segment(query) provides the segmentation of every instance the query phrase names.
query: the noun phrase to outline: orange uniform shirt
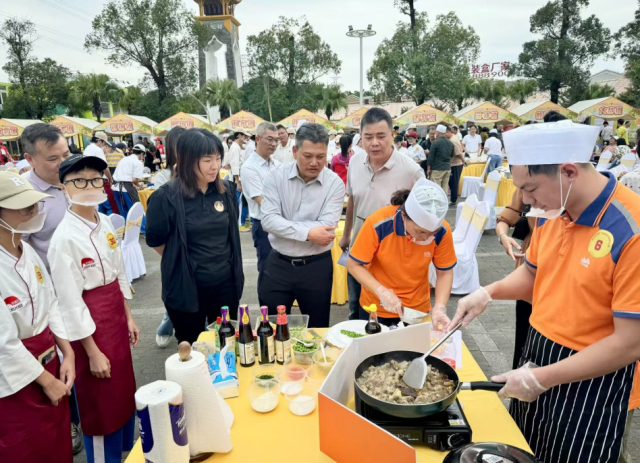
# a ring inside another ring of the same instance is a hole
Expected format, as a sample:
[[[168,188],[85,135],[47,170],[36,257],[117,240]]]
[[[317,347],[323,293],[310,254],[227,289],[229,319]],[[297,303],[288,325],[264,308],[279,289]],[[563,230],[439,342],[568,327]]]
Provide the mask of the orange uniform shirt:
[[[640,318],[640,196],[618,183],[610,173],[604,173],[608,178],[607,186],[595,201],[591,203],[578,219],[572,223],[567,215],[552,220],[538,219],[525,260],[526,264],[537,269],[533,293],[533,310],[530,320],[531,325],[544,336],[557,343],[574,350],[580,350],[614,333],[614,317],[631,318]],[[631,397],[630,408],[640,407],[640,388],[639,373],[636,368],[635,386]]]
[[[424,312],[429,312],[431,307],[430,302],[429,267],[432,261],[439,270],[451,270],[457,263],[450,225],[445,221],[440,230],[436,233],[434,241],[428,245],[420,245],[412,242],[407,238],[398,206],[386,206],[376,211],[366,219],[350,252],[350,257],[359,263],[364,264],[371,274],[385,287],[392,290],[401,301],[403,306]],[[361,307],[372,304],[380,305],[380,299],[363,285],[360,300]],[[378,317],[397,317],[397,314],[387,312],[379,306]]]

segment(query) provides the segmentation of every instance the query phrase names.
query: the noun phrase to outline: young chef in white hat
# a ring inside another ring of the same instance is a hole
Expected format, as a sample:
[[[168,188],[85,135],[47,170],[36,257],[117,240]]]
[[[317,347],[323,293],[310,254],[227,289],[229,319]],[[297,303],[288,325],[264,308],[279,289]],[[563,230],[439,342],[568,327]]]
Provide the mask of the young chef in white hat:
[[[462,320],[464,327],[485,310],[493,299],[532,301],[531,329],[520,362],[521,367],[492,379],[506,384],[499,395],[513,398],[510,411],[537,457],[542,461],[571,463],[618,462],[629,402],[636,400],[639,390],[632,392],[635,363],[640,357],[640,278],[640,197],[617,182],[610,172],[599,173],[589,162],[599,131],[597,127],[560,121],[550,123],[525,125],[503,134],[515,186],[522,190],[524,203],[530,204],[537,221],[523,265],[502,280],[480,289],[461,300],[451,326]]]
[[[100,174],[107,166],[100,158],[74,155],[61,163],[59,171],[60,180],[69,198],[71,206],[53,236],[47,254],[61,307],[62,316],[75,354],[77,396],[88,462],[120,463],[122,452],[131,449],[133,444],[135,401],[135,381],[129,344],[136,346],[139,340],[139,333],[126,300],[131,298],[131,290],[124,268],[114,229],[108,217],[96,212],[95,206],[104,201],[103,179]]]
[[[402,307],[408,307],[432,316],[434,327],[447,326],[449,322],[446,313],[446,304],[449,298],[453,281],[453,268],[457,262],[450,226],[444,219],[448,209],[448,198],[444,191],[433,182],[423,178],[418,180],[411,190],[399,190],[391,197],[391,205],[382,208],[370,215],[364,223],[350,251],[347,267],[349,272],[362,286],[360,305],[364,307],[372,304],[383,305],[378,310],[379,321],[386,324],[395,324],[403,313]],[[435,293],[435,305],[432,309],[430,302],[429,267],[432,262],[436,268],[437,282]],[[368,319],[368,313],[361,309],[360,319]]]
[[[33,463],[51,460],[53,454],[58,462],[71,463],[73,459],[70,435],[70,415],[67,400],[75,378],[74,353],[69,343],[51,279],[44,264],[32,247],[21,239],[22,233],[36,233],[42,228],[46,214],[38,211],[40,202],[52,196],[34,190],[28,181],[14,173],[0,171],[0,285],[0,461]],[[63,353],[64,359],[61,365],[55,346]]]

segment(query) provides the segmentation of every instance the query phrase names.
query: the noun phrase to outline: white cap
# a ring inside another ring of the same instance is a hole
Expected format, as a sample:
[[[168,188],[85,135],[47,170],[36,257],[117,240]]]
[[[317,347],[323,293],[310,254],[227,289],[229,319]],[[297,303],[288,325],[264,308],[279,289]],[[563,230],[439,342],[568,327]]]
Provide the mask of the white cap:
[[[446,126],[442,124],[438,124],[436,128],[436,131],[440,133],[446,133]]]
[[[414,123],[412,123],[408,126],[407,130],[416,129],[417,127],[418,126]]]
[[[416,183],[413,187],[407,200],[404,205],[404,209],[409,218],[419,226],[424,229],[432,232],[436,231],[441,227],[446,214],[448,210],[448,199],[446,193],[438,185],[431,181],[421,178]]]
[[[23,159],[16,164],[16,169],[18,172],[18,173],[23,169],[29,167],[30,167],[30,165],[26,159]]]
[[[568,119],[556,122],[525,125],[503,133],[504,143],[509,165],[543,165],[569,163],[584,163],[589,162],[600,131],[600,127],[574,123]]]
[[[301,120],[299,120],[297,126],[296,125],[296,130],[298,130],[304,125],[308,123],[308,121],[303,119]]]
[[[222,136],[223,139],[225,139],[229,137],[229,133],[224,133]]]
[[[360,140],[361,137],[359,133],[357,133],[354,137],[352,141],[352,143],[354,146],[357,145]]]
[[[498,133],[497,129],[493,128],[495,129],[491,129],[489,133],[493,133],[498,134]]]

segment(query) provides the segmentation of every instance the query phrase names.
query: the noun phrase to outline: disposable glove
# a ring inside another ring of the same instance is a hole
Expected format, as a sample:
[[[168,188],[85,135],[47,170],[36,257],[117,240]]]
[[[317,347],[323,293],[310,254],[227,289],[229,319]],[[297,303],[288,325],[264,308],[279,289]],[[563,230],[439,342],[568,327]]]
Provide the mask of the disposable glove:
[[[498,392],[498,396],[502,399],[509,397],[517,399],[526,402],[531,402],[537,399],[543,393],[548,389],[540,384],[536,378],[533,370],[538,366],[530,362],[519,368],[497,376],[492,377],[491,380],[495,382],[505,383],[504,387]]]
[[[493,300],[484,287],[480,287],[479,289],[459,300],[457,310],[455,315],[449,326],[449,328],[455,327],[462,319],[462,328],[467,327],[471,322],[474,319],[485,311],[488,305]]]
[[[387,312],[399,314],[397,315],[402,316],[402,307],[400,299],[392,292],[394,291],[388,289],[383,286],[379,286],[376,290],[375,293],[380,299],[381,304]]]
[[[434,330],[439,331],[446,331],[446,330],[450,323],[450,319],[448,317],[446,313],[446,307],[442,304],[437,304],[431,309],[430,313],[432,321],[432,326]]]

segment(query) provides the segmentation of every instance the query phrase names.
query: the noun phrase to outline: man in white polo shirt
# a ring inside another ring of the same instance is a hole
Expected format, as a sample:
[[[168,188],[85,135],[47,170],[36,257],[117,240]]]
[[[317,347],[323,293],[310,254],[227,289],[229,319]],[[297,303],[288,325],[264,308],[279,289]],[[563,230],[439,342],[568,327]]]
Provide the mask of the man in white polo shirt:
[[[142,178],[144,165],[138,158],[138,154],[128,154],[119,162],[113,174],[114,182],[114,192],[116,200],[122,216],[126,219],[128,212],[135,202],[139,202],[139,197],[137,192],[139,186],[138,182]],[[133,153],[140,153],[145,151],[144,145],[138,144],[132,150]]]
[[[363,143],[363,151],[353,156],[350,161],[347,179],[347,193],[349,197],[344,232],[339,244],[345,252],[355,240],[362,225],[368,216],[377,210],[390,204],[392,194],[399,189],[411,189],[417,180],[425,177],[423,169],[408,156],[399,153],[393,145],[392,120],[388,112],[381,108],[371,108],[364,115],[361,122],[361,132]],[[358,319],[360,307],[359,303],[361,286],[352,276],[348,274],[348,283],[350,319]]]
[[[100,131],[95,133],[90,144],[86,147],[83,153],[84,156],[92,156],[97,157],[107,162],[106,156],[103,150],[106,146],[115,147],[109,140],[105,132]],[[107,179],[104,185],[104,189],[108,199],[99,206],[99,212],[109,215],[112,213],[120,213],[111,186],[113,183],[113,179],[110,171],[107,168],[103,173],[103,177]]]
[[[294,141],[290,139],[288,133],[287,128],[282,125],[277,125],[279,141],[274,154],[273,157],[280,162],[283,163],[289,162],[294,160],[293,155],[293,151]]]

